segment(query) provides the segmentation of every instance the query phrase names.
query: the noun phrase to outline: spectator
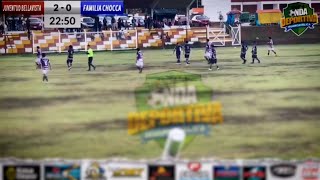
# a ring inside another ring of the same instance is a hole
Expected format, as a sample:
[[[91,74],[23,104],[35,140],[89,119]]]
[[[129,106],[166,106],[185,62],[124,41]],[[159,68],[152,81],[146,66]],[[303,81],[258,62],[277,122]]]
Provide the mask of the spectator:
[[[98,29],[100,33],[102,30],[102,22],[99,21],[98,24]]]
[[[125,34],[123,30],[122,29],[119,33],[119,36],[120,40],[125,40],[126,39]]]
[[[151,17],[148,17],[147,22],[147,27],[150,31],[151,30],[153,23],[152,25],[152,21]]]
[[[171,27],[172,25],[172,20],[170,19],[168,19],[168,26]]]
[[[124,28],[125,30],[126,26],[126,20],[125,22],[122,18],[121,20],[121,28]]]
[[[148,29],[149,25],[148,27],[148,19],[150,19],[146,16],[145,15],[144,23],[145,29]]]
[[[136,20],[134,16],[132,20],[132,26],[134,30],[136,26]]]
[[[9,17],[5,19],[5,23],[7,27],[7,30],[10,31],[11,31],[11,24],[10,26],[11,22]]]
[[[99,29],[100,24],[99,17],[97,16],[93,19],[95,19],[94,28],[95,31],[98,32],[100,28]]]
[[[17,29],[17,23],[16,25],[17,21],[16,21],[14,16],[12,16],[12,20],[11,27],[12,31],[16,31]]]
[[[4,34],[4,24],[1,19],[0,24],[0,34]]]
[[[17,22],[17,26],[18,24],[17,29],[18,31],[22,31],[23,29],[23,24],[22,17],[19,17],[18,21]]]
[[[111,20],[112,26],[112,30],[116,30],[117,29],[117,25],[116,20],[113,16]]]
[[[125,29],[128,29],[129,31],[129,24],[128,20],[124,20],[123,23],[124,21],[124,25]]]
[[[118,22],[118,29],[121,29],[122,27],[121,17],[120,19],[119,17]]]
[[[103,26],[104,30],[107,30],[107,21],[105,17],[103,19]]]
[[[31,36],[30,25],[30,21],[29,17],[27,17],[26,24],[26,26],[28,34],[28,38],[30,41]]]
[[[166,34],[166,42],[170,42],[170,37],[168,31]]]

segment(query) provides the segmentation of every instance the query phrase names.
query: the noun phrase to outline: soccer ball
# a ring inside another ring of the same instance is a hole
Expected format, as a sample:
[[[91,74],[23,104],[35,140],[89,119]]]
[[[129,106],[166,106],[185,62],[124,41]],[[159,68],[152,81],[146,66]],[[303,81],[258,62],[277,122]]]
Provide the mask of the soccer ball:
[[[259,40],[259,37],[256,37],[256,40]]]

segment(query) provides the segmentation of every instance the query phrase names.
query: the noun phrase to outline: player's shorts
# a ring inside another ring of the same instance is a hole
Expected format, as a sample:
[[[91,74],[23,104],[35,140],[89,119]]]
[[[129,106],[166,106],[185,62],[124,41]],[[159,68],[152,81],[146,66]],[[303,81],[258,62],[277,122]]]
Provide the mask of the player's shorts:
[[[247,54],[243,54],[241,53],[240,57],[245,59],[246,55]]]
[[[210,58],[210,64],[217,64],[217,59],[215,58]]]
[[[72,63],[73,62],[73,58],[68,58],[67,61],[67,63]]]
[[[47,75],[49,71],[49,69],[42,69],[42,73],[45,75]]]
[[[274,51],[276,49],[273,47],[268,47],[269,52],[270,51]]]
[[[176,56],[177,59],[180,59],[181,58],[181,54],[179,53],[177,53]]]
[[[144,64],[142,59],[140,59],[136,62],[136,66],[142,68],[143,68]]]
[[[210,52],[206,52],[204,56],[206,59],[210,59],[211,55],[211,53]]]
[[[189,52],[188,54],[187,52],[185,55],[185,58],[189,58],[190,56]]]
[[[42,63],[41,62],[41,58],[36,58],[35,62],[38,64]]]
[[[257,58],[257,56],[258,55],[254,54],[253,53],[252,58]]]

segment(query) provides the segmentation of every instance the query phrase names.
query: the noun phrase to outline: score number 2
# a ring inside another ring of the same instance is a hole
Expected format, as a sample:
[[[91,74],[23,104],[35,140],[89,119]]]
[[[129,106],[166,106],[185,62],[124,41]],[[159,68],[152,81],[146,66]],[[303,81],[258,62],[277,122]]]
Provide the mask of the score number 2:
[[[67,4],[65,9],[68,11],[71,11],[72,8],[70,4]],[[58,10],[59,6],[58,4],[54,4],[54,11],[60,11]],[[60,8],[63,9],[63,7]]]

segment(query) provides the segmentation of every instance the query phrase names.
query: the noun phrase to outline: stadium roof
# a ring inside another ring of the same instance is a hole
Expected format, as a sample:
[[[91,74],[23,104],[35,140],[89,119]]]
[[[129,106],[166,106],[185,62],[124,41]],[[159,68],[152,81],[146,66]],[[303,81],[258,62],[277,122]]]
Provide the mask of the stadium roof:
[[[195,0],[124,0],[125,8],[129,9],[140,8],[172,8],[181,9],[185,8],[193,2]]]

